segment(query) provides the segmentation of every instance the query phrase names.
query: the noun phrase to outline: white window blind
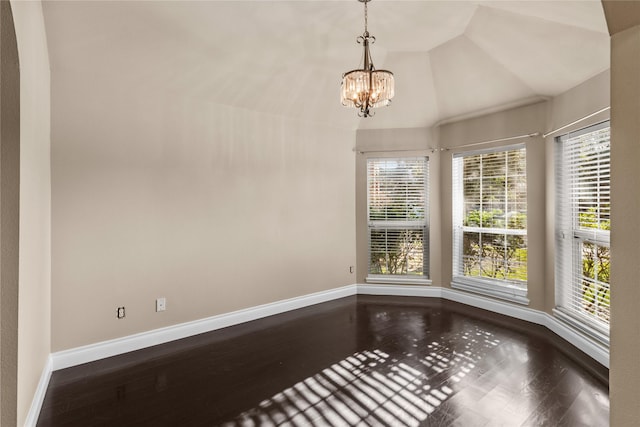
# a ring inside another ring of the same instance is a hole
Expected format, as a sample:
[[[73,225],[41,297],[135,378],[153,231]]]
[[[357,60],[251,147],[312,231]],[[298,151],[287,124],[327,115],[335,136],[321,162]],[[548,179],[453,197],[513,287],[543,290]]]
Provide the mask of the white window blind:
[[[428,160],[425,156],[415,158],[372,158],[367,161],[369,260],[368,280],[394,276],[399,277],[428,279]]]
[[[526,153],[524,144],[479,152],[455,154],[453,161],[453,287],[485,293],[526,303],[527,257],[527,208]]]
[[[610,138],[609,122],[607,122],[556,138],[556,302],[558,311],[573,318],[580,325],[586,325],[597,332],[607,336],[610,312]]]

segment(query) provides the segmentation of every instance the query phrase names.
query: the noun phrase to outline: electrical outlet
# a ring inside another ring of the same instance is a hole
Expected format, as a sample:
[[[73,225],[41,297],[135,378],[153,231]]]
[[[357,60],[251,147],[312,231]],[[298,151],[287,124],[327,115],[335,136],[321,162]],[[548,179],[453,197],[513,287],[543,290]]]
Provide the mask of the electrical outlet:
[[[156,299],[156,312],[166,311],[166,298],[163,297],[161,298]]]
[[[120,319],[124,318],[125,316],[125,307],[123,306],[117,308],[117,318]]]

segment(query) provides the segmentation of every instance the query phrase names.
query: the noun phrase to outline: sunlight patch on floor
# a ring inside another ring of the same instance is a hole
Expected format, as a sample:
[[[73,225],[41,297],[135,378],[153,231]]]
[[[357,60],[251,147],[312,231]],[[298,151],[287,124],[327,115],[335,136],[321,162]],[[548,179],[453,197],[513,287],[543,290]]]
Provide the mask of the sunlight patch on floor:
[[[377,349],[358,352],[334,364],[320,372],[261,402],[258,406],[239,415],[223,426],[359,426],[371,425],[418,426],[444,402],[454,394],[455,385],[472,372],[485,353],[479,354],[469,351],[480,342],[485,350],[498,346],[499,341],[484,331],[461,333],[462,342],[469,341],[458,353],[437,342],[426,344],[426,351],[419,356],[409,352],[405,353],[406,358],[400,361]],[[429,380],[437,375],[443,376],[441,385],[435,389],[429,385]]]

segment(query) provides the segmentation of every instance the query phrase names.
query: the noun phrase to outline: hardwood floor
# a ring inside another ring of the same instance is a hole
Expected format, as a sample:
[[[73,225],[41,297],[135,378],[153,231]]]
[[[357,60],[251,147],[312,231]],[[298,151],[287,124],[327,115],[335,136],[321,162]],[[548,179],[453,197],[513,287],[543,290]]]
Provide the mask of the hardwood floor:
[[[37,426],[450,426],[609,426],[608,371],[542,327],[444,300],[397,297],[358,296],[346,298],[56,372],[52,376]]]

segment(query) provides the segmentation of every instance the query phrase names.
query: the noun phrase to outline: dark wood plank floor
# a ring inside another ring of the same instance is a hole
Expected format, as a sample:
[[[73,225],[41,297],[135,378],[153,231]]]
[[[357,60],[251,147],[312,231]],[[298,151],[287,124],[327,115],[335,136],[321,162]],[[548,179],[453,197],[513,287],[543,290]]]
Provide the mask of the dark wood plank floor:
[[[435,299],[359,296],[330,302],[76,367],[53,372],[37,426],[466,426],[609,426],[608,371],[542,327],[451,302]]]

